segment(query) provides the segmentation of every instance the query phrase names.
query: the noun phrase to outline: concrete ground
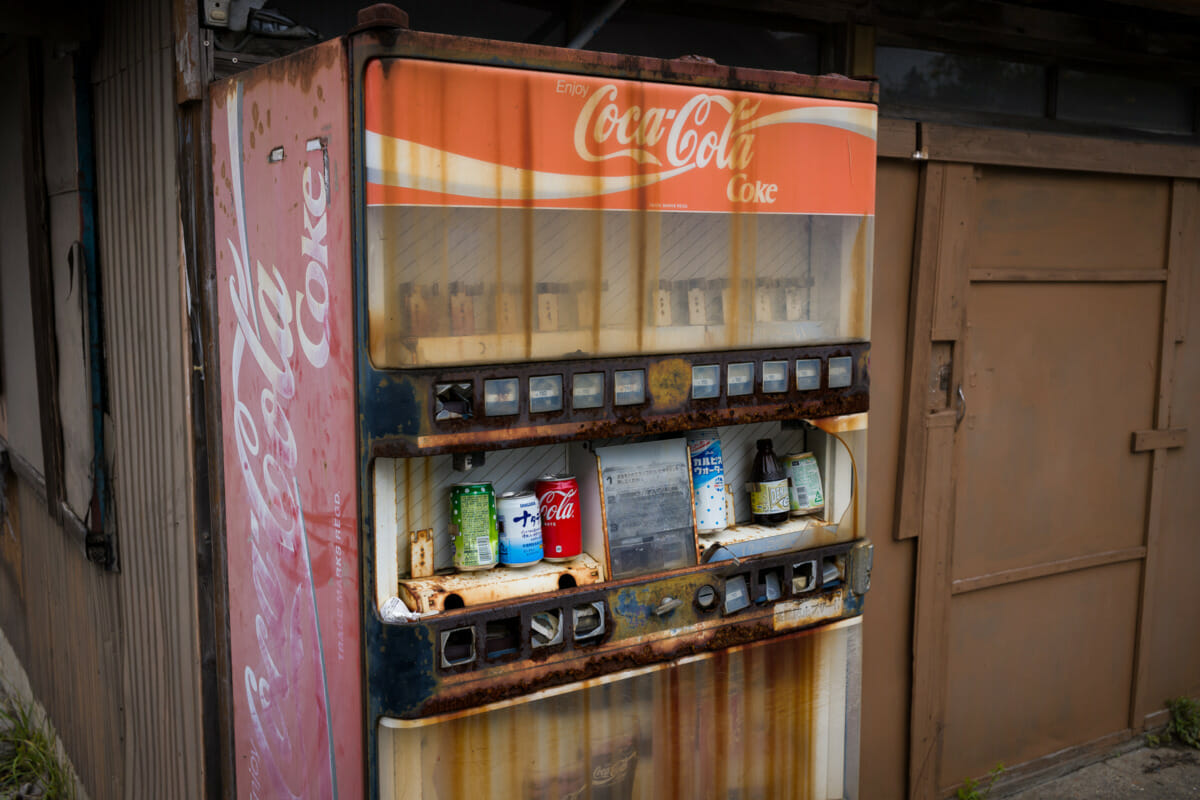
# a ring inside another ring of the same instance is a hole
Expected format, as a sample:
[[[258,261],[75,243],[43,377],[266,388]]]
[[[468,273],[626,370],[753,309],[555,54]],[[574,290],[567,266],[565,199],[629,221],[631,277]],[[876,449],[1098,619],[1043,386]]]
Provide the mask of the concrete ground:
[[[1007,795],[1006,800],[1200,800],[1200,750],[1164,746],[1157,748],[1142,747],[1095,763],[1068,774],[1013,795]]]

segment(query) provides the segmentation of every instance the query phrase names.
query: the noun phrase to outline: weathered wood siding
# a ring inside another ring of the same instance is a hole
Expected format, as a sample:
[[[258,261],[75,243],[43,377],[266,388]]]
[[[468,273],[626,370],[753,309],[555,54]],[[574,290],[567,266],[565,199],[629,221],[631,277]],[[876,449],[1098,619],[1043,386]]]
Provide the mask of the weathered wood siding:
[[[110,446],[121,564],[125,748],[121,764],[129,796],[182,798],[197,797],[202,791],[199,651],[197,627],[195,546],[190,502],[191,480],[184,308],[176,183],[172,5],[166,3],[140,0],[108,5],[93,74],[94,86],[99,220],[112,421]]]
[[[44,499],[24,480],[14,480],[8,491],[11,527],[2,531],[4,542],[0,549],[0,624],[26,670],[33,692],[50,717],[72,761],[93,800],[128,797],[122,769],[125,730],[122,712],[122,657],[120,576],[99,570],[86,559],[81,545],[49,517]]]

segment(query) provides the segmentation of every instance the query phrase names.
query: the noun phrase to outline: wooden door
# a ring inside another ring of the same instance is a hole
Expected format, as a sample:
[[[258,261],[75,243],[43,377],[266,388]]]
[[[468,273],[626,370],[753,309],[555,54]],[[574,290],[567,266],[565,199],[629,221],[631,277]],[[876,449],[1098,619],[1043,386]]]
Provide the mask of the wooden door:
[[[1146,698],[1144,662],[1150,559],[1161,501],[1159,458],[1169,442],[1167,405],[1174,347],[1172,289],[1182,270],[1182,230],[1195,209],[1195,183],[1159,178],[933,162],[922,169],[911,305],[906,419],[898,496],[898,537],[918,537],[909,784],[911,798],[944,797],[966,778],[980,776],[1002,761],[1013,778],[1034,772],[1063,756],[1107,749],[1136,730],[1161,698]]]

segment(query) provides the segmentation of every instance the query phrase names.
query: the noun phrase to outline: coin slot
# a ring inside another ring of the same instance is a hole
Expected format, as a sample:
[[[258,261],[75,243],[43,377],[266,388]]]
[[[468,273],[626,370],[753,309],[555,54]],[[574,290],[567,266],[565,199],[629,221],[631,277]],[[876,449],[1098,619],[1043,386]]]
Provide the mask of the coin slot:
[[[475,659],[475,627],[469,626],[441,632],[441,663],[443,667],[452,667],[472,663]]]
[[[696,606],[703,611],[709,611],[713,609],[717,602],[717,592],[713,586],[707,584],[700,587],[697,591],[695,597]]]
[[[568,573],[565,573],[558,578],[558,588],[561,589],[573,588],[577,586],[577,582],[574,576]]]
[[[561,644],[563,640],[563,611],[558,609],[534,613],[530,619],[531,639],[532,647],[538,648]]]
[[[605,629],[605,610],[603,602],[598,602],[591,603],[574,606],[572,610],[574,637],[575,641],[595,638],[603,634]]]
[[[792,594],[798,594],[810,592],[815,589],[815,562],[809,561],[793,565]]]
[[[516,617],[489,621],[485,625],[485,658],[489,660],[495,660],[508,656],[519,654],[520,646],[520,620]]]

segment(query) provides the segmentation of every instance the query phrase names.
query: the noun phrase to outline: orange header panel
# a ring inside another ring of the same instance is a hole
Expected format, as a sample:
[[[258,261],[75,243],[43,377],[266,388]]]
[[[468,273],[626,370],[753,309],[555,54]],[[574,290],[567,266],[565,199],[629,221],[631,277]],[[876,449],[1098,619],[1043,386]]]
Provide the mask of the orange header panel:
[[[390,58],[369,63],[364,75],[365,151],[368,205],[449,205],[679,211],[868,214],[874,213],[876,108],[869,104],[452,63]]]

